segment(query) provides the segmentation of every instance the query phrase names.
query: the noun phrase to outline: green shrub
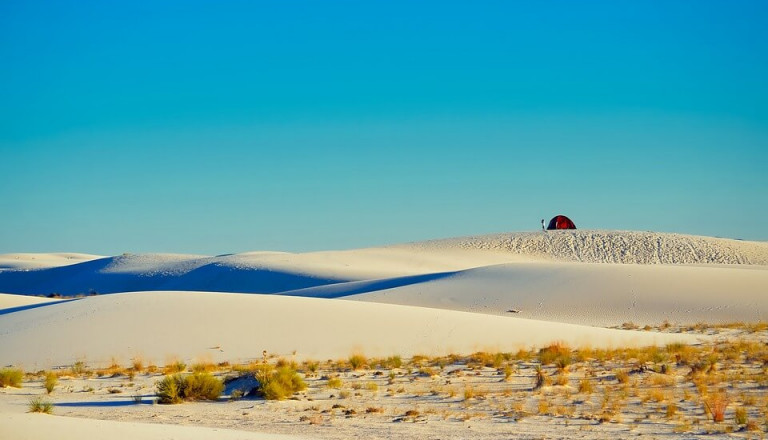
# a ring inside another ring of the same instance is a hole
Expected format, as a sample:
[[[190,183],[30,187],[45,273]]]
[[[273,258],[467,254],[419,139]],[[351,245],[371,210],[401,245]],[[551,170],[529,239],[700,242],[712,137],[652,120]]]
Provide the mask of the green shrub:
[[[216,400],[220,396],[224,389],[224,385],[222,381],[209,373],[194,373],[189,375],[178,374],[167,376],[157,383],[157,389],[158,403],[167,404],[175,404],[187,400]]]
[[[256,378],[260,384],[258,391],[266,400],[284,400],[299,391],[306,389],[306,384],[301,376],[290,366],[283,366],[276,368],[264,364],[254,372]]]
[[[174,404],[181,403],[183,400],[180,393],[182,386],[183,378],[178,374],[171,376],[167,376],[157,383],[157,389],[158,403],[167,404]]]
[[[31,399],[28,406],[30,412],[36,412],[48,414],[51,414],[53,409],[53,404],[49,401],[45,400],[38,396]]]
[[[52,372],[47,372],[45,376],[44,382],[44,386],[48,394],[51,394],[58,382],[58,377]]]
[[[11,368],[5,368],[0,370],[0,388],[5,387],[10,387],[21,388],[21,385],[23,377],[23,372],[21,369]]]

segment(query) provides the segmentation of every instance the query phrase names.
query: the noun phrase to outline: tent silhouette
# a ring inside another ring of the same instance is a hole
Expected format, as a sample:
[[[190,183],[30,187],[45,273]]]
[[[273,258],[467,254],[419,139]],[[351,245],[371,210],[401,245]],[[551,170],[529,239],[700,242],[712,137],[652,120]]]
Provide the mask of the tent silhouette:
[[[557,215],[551,219],[546,229],[548,230],[565,229],[576,229],[576,227],[572,220],[570,220],[567,216],[561,215]]]

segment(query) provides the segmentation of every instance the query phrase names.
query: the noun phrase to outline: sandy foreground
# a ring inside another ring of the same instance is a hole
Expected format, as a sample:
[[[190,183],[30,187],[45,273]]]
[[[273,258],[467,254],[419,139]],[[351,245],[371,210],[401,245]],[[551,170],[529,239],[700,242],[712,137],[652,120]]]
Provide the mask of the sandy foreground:
[[[94,369],[114,364],[129,365],[136,359],[162,367],[173,362],[238,364],[261,360],[264,352],[274,361],[281,357],[295,362],[339,360],[359,353],[370,359],[398,356],[408,362],[419,354],[435,359],[451,354],[533,352],[554,342],[592,350],[677,344],[711,351],[725,340],[748,338],[758,345],[767,342],[764,332],[690,330],[694,322],[760,322],[768,312],[768,244],[672,234],[611,231],[573,231],[564,233],[521,233],[434,241],[381,248],[299,254],[263,252],[215,256],[155,254],[107,257],[79,254],[9,254],[0,256],[0,293],[0,320],[0,366],[17,366],[28,372],[44,370],[64,371],[78,361]],[[545,366],[552,383],[535,392],[530,388],[537,363],[529,359],[505,360],[503,366],[474,366],[467,360],[438,361],[438,374],[422,374],[423,364],[396,369],[372,366],[360,371],[322,364],[327,371],[305,376],[310,388],[295,400],[278,402],[250,399],[177,405],[151,405],[160,373],[62,378],[51,398],[56,416],[26,413],[30,397],[44,393],[39,377],[28,376],[22,388],[0,388],[0,438],[96,438],[109,431],[109,438],[279,438],[274,435],[297,435],[301,438],[605,438],[689,434],[742,435],[704,424],[703,403],[709,394],[690,380],[696,369],[665,354],[665,361],[655,360],[652,367],[671,366],[664,379],[640,369],[632,382],[637,394],[616,383],[617,370],[638,368],[638,360],[584,360],[567,373]],[[761,367],[748,354],[718,365],[733,399],[759,408],[764,397]],[[608,422],[598,420],[614,398],[626,403]],[[675,400],[679,415],[663,421],[656,418]],[[595,382],[596,393],[578,397],[581,381]],[[86,296],[56,300],[18,294],[47,295],[51,293]],[[338,389],[327,387],[328,377],[338,375],[345,385]],[[664,400],[647,397],[664,381]],[[481,390],[479,398],[463,396],[468,388]],[[505,368],[515,369],[510,379],[499,378]],[[542,399],[558,411],[541,411]],[[649,325],[648,331],[616,329],[622,325],[628,329]],[[214,373],[223,377],[233,373],[224,368]],[[749,409],[752,420],[764,415]]]

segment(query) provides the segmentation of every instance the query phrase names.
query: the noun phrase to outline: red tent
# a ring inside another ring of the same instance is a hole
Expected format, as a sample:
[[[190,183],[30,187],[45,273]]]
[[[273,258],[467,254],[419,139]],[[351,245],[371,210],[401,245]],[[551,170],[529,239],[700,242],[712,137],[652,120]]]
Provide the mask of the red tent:
[[[576,229],[575,224],[567,216],[561,215],[557,215],[551,219],[546,230],[565,229]]]

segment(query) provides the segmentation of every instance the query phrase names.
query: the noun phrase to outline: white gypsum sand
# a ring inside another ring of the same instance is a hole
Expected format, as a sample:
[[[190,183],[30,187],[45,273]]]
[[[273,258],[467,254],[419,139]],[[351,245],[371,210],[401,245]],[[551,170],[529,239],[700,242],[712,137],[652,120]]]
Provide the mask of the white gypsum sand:
[[[482,350],[509,351],[561,341],[573,346],[611,347],[620,346],[639,346],[677,342],[693,343],[697,339],[693,336],[627,331],[419,307],[271,295],[253,295],[195,292],[137,292],[90,297],[9,314],[0,319],[0,363],[18,365],[33,371],[67,365],[82,359],[96,365],[105,365],[114,358],[124,360],[139,356],[161,365],[174,358],[190,361],[196,359],[242,361],[260,357],[262,351],[287,356],[295,352],[297,359],[323,359],[345,357],[358,351],[373,356],[463,353]]]
[[[433,241],[367,249],[303,253],[257,252],[217,256],[150,254],[101,257],[78,254],[8,254],[0,256],[0,292],[29,294],[100,295],[56,302],[32,296],[0,295],[0,365],[14,365],[29,371],[71,366],[76,361],[99,367],[116,361],[126,366],[135,357],[161,366],[177,359],[189,362],[243,362],[261,358],[262,351],[295,360],[345,358],[354,353],[376,356],[512,351],[562,342],[574,347],[634,347],[675,342],[712,344],[715,339],[695,334],[626,331],[602,328],[630,321],[639,324],[758,321],[768,313],[768,247],[767,243],[647,232],[581,230],[504,234]],[[132,387],[117,377],[93,391],[85,391],[100,382],[68,383],[67,390],[53,396],[56,414],[132,421],[127,424],[26,414],[27,396],[41,393],[40,382],[26,380],[22,390],[0,390],[0,419],[23,429],[9,432],[12,439],[24,432],[32,438],[50,437],[52,432],[108,432],[119,438],[210,435],[212,431],[140,425],[152,421],[287,433],[298,423],[299,411],[316,411],[322,427],[298,432],[326,438],[362,437],[460,438],[477,408],[484,414],[508,414],[512,409],[501,410],[510,391],[498,383],[498,370],[466,378],[494,390],[498,396],[476,407],[456,398],[425,398],[458,380],[447,374],[432,392],[419,386],[420,375],[403,381],[405,389],[420,399],[398,401],[396,388],[388,398],[401,416],[416,401],[430,402],[429,411],[445,411],[453,416],[419,418],[430,422],[397,429],[391,423],[398,415],[341,422],[342,413],[324,414],[314,402],[270,403],[252,401],[239,410],[226,403],[190,404],[155,412],[150,405],[133,405],[127,395],[112,396],[104,386],[138,390],[150,400],[156,378],[140,378]],[[546,426],[561,419],[541,415],[510,426],[511,418],[494,416],[471,433],[474,438],[496,438],[507,435],[511,426],[538,436],[579,434],[566,425],[553,429]],[[603,439],[616,438],[632,421],[595,427],[585,418],[565,418]],[[359,412],[379,401],[375,392],[355,403]],[[523,364],[522,384],[528,388],[534,365]],[[654,435],[673,431],[670,427],[657,431],[652,423],[639,431]],[[367,379],[351,371],[345,380],[385,380],[370,373]],[[312,396],[332,404],[319,383]],[[676,380],[684,381],[688,366],[677,366]],[[609,367],[600,384],[616,381]],[[258,402],[258,417],[248,411]],[[205,421],[211,413],[222,422]],[[264,438],[250,432],[242,438]],[[269,420],[284,427],[272,430]]]

